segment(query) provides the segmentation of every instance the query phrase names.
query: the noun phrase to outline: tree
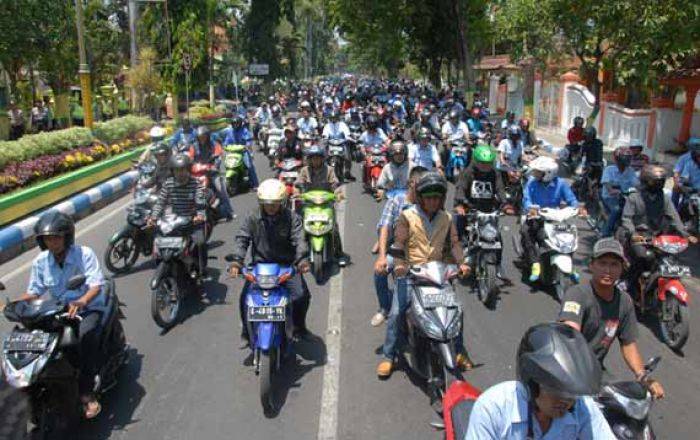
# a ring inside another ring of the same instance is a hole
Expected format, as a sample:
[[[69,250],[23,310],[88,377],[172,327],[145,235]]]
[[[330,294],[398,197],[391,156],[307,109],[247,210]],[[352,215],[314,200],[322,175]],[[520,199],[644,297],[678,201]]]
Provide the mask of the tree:
[[[151,110],[150,106],[154,103],[155,94],[161,90],[162,86],[162,79],[156,67],[157,57],[156,51],[149,47],[143,47],[139,53],[139,64],[128,72],[127,77],[127,85],[136,91],[136,95],[140,99],[136,107],[141,112]]]

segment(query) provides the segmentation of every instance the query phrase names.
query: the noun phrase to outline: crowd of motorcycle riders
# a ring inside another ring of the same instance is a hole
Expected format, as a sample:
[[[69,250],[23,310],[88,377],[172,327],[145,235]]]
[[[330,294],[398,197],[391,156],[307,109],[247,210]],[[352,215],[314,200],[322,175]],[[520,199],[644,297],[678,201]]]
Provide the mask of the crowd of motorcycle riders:
[[[153,143],[135,166],[139,174],[129,221],[138,231],[114,240],[104,259],[111,272],[126,272],[141,253],[163,261],[167,246],[154,250],[153,238],[179,228],[187,238],[191,259],[185,266],[190,290],[206,299],[203,283],[207,278],[207,241],[215,224],[234,219],[233,195],[248,190],[256,192],[260,207],[242,217],[228,261],[230,277],[247,277],[240,301],[242,349],[254,344],[244,292],[265,276],[249,268],[271,263],[292,268],[283,282],[291,297],[291,341],[307,337],[306,317],[311,298],[304,274],[325,275],[323,264],[348,265],[351,257],[344,253],[332,206],[344,198],[344,186],[360,178],[366,192],[383,204],[376,228],[374,276],[378,309],[371,319],[371,326],[386,324],[386,338],[376,372],[381,380],[390,377],[407,341],[406,313],[415,299],[410,286],[420,285],[417,267],[448,267],[474,289],[481,290],[479,283],[507,279],[499,243],[492,272],[484,272],[471,247],[475,229],[503,215],[518,216],[519,238],[514,240],[524,281],[536,286],[565,264],[544,258],[556,249],[556,234],[571,232],[572,215],[586,218],[598,235],[588,265],[592,279],[582,283],[576,267],[562,268],[555,282],[567,286],[555,296],[562,306],[552,323],[534,325],[525,333],[517,351],[517,380],[492,386],[475,401],[463,439],[506,438],[616,438],[612,427],[592,398],[601,392],[603,364],[613,340],[619,340],[622,357],[633,375],[655,399],[664,398],[663,385],[650,377],[637,345],[637,314],[656,306],[659,321],[669,321],[668,313],[680,313],[687,334],[675,335],[670,325],[665,325],[667,344],[680,349],[688,335],[681,302],[671,311],[649,294],[650,274],[659,268],[658,241],[668,238],[677,251],[697,242],[698,208],[694,196],[700,188],[700,139],[692,137],[670,176],[663,167],[650,163],[639,140],[619,141],[608,164],[595,129],[578,116],[568,134],[568,144],[556,152],[537,139],[529,121],[509,112],[496,122],[479,94],[468,99],[450,88],[436,89],[415,82],[348,78],[295,84],[264,99],[250,95],[230,108],[230,124],[220,131],[184,120],[170,139],[159,126],[150,131]],[[77,361],[79,400],[83,418],[92,419],[100,413],[99,390],[108,387],[102,374],[112,348],[105,348],[105,333],[121,332],[114,293],[91,247],[75,243],[75,227],[71,217],[51,210],[37,221],[36,238],[43,252],[34,260],[26,292],[9,309],[15,318],[25,311],[17,305],[46,294],[63,305],[64,323],[73,320],[80,351]],[[328,250],[315,251],[304,210],[321,194],[329,211]],[[460,322],[454,341],[454,373],[473,368]],[[253,154],[266,154],[275,177],[259,181]],[[664,274],[673,285],[663,293],[680,298],[686,293],[676,277]],[[178,312],[169,311],[155,321],[164,328],[174,324]],[[483,228],[478,243],[503,241],[498,228],[492,241]],[[448,182],[454,183],[452,209],[448,209]],[[496,301],[489,287],[484,293],[493,308]],[[361,163],[361,176],[353,175],[353,162]],[[159,271],[152,283],[164,282],[167,276]],[[567,218],[552,219],[555,212],[569,212]],[[668,176],[673,179],[673,189],[664,191]],[[557,252],[573,255],[573,248]],[[76,285],[75,274],[83,275]]]

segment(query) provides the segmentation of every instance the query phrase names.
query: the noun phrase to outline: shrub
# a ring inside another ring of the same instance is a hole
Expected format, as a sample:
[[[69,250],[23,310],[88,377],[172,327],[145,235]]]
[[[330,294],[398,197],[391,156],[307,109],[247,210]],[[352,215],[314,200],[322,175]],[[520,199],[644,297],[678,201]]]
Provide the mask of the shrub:
[[[82,127],[76,127],[53,132],[45,132],[33,135],[27,135],[16,141],[0,142],[0,169],[4,169],[9,164],[13,162],[23,162],[44,155],[48,155],[57,154],[74,148],[91,144],[93,140],[90,130]]]
[[[154,125],[154,121],[147,117],[141,117],[129,115],[118,118],[105,122],[95,124],[93,130],[94,135],[101,141],[108,144],[114,143],[115,141],[134,136],[137,133]]]

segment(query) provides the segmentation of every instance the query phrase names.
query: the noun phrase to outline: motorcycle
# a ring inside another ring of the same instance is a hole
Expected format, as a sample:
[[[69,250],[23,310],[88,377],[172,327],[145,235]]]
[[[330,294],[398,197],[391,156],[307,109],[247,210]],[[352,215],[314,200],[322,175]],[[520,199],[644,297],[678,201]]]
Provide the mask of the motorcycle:
[[[562,168],[567,174],[571,176],[575,175],[576,170],[580,167],[582,159],[582,149],[583,141],[582,141],[575,144],[567,145],[561,150],[561,162]]]
[[[328,165],[333,168],[339,181],[343,183],[345,176],[345,172],[350,170],[345,170],[346,146],[346,141],[343,139],[328,139]]]
[[[652,395],[643,384],[649,375],[657,366],[662,357],[653,357],[644,367],[644,375],[637,381],[626,381],[616,382],[604,385],[600,393],[595,399],[608,423],[616,438],[622,440],[655,440],[656,436],[649,419],[649,412],[653,402]]]
[[[301,160],[293,158],[286,158],[279,162],[276,167],[279,171],[279,178],[285,185],[287,190],[287,194],[290,198],[294,195],[295,183],[298,177],[299,171],[303,164]]]
[[[535,221],[544,221],[545,238],[544,249],[540,250],[541,275],[539,281],[544,286],[553,287],[556,300],[561,301],[565,292],[576,279],[573,264],[573,256],[578,246],[578,232],[573,220],[577,215],[579,209],[571,207],[563,208],[539,208]],[[513,235],[513,244],[517,254],[522,257],[523,253],[519,240]]]
[[[350,139],[347,141],[353,146],[352,151],[352,155],[355,162],[361,162],[363,158],[362,153],[358,147],[360,143],[360,139],[362,132],[362,127],[360,123],[356,121],[351,121],[348,125],[350,132]]]
[[[196,291],[200,282],[199,260],[206,261],[207,255],[199,255],[192,238],[194,227],[191,219],[169,213],[157,221],[157,232],[154,245],[157,268],[153,277],[150,282],[151,294],[151,315],[158,326],[165,330],[174,326],[180,319],[184,301],[187,294]]]
[[[105,265],[109,271],[115,274],[126,273],[132,268],[140,255],[150,256],[153,248],[153,230],[147,226],[147,220],[158,196],[156,189],[153,185],[153,177],[143,177],[148,175],[147,170],[153,172],[156,167],[152,164],[143,164],[139,166],[140,172],[139,179],[134,191],[134,204],[127,210],[127,223],[110,238],[104,254]]]
[[[227,190],[230,195],[235,195],[248,189],[249,185],[249,178],[248,171],[243,160],[243,154],[246,148],[244,145],[228,145],[224,147],[226,153],[224,163],[226,184]]]
[[[475,269],[473,273],[473,287],[476,291],[479,299],[489,308],[494,308],[499,296],[499,289],[497,282],[502,256],[502,244],[499,229],[499,218],[501,214],[497,211],[490,213],[477,211],[471,216],[471,222],[467,227],[467,239],[465,250],[468,260],[468,264]]]
[[[365,191],[374,194],[378,188],[377,189],[377,184],[382,171],[387,162],[386,151],[386,147],[380,144],[368,146],[365,155],[365,159],[363,169],[363,180]]]
[[[446,177],[451,181],[455,181],[459,175],[467,166],[469,162],[469,149],[466,143],[463,139],[454,139],[450,141],[450,147],[449,159],[445,171]]]
[[[336,199],[334,193],[329,191],[315,190],[302,193],[301,198],[303,206],[303,225],[309,241],[310,247],[310,260],[314,277],[319,282],[323,280],[325,276],[325,271],[327,263],[332,260],[334,250],[336,245],[333,231],[335,223],[333,204]]]
[[[680,203],[680,210],[681,218],[689,231],[693,231],[695,233],[700,233],[700,191],[692,187],[686,179],[682,179],[681,186],[681,191],[682,195]]]
[[[270,128],[267,133],[266,154],[269,158],[271,168],[274,164],[274,160],[277,156],[280,145],[283,139],[284,135],[283,129],[279,128]]]
[[[442,400],[443,414],[443,423],[430,423],[435,428],[445,431],[445,440],[461,440],[466,438],[470,416],[477,399],[481,395],[481,391],[468,382],[460,380],[453,382],[447,390]]]
[[[261,263],[252,267],[243,269],[242,273],[248,283],[248,287],[245,293],[245,299],[248,334],[250,338],[250,346],[253,352],[253,363],[255,367],[255,373],[259,378],[261,404],[266,412],[274,411],[276,404],[273,387],[275,376],[279,372],[284,356],[290,352],[293,332],[292,317],[292,304],[290,292],[284,285],[294,274],[294,268],[271,264]]]
[[[647,235],[641,243],[651,250],[655,254],[654,264],[650,270],[643,273],[638,281],[640,285],[638,292],[642,293],[633,300],[642,314],[650,313],[658,317],[659,334],[663,342],[673,350],[680,350],[687,341],[689,334],[689,308],[690,297],[688,291],[681,280],[691,276],[690,267],[680,264],[677,256],[686,250],[689,244],[688,240],[680,236],[671,234],[662,234],[652,237]],[[648,232],[648,227],[640,224],[637,228],[637,233],[645,236]]]
[[[82,319],[79,315],[72,319],[68,316],[66,304],[48,295],[7,304],[3,313],[9,321],[19,324],[5,337],[0,357],[4,376],[11,387],[24,391],[28,397],[32,421],[36,428],[34,438],[48,439],[75,438],[75,428],[82,413],[78,384],[79,372],[78,362],[79,356],[78,322]],[[94,392],[98,397],[116,385],[118,370],[128,361],[128,347],[120,320],[123,318],[113,281],[108,278],[104,287],[108,312],[103,315],[101,323],[100,346],[102,360],[95,382]],[[66,288],[74,291],[80,289],[86,281],[85,275],[79,274],[70,278]]]
[[[462,330],[462,307],[450,282],[458,275],[456,266],[437,262],[431,262],[426,264],[411,267],[407,276],[408,287],[411,303],[406,315],[409,352],[409,365],[418,375],[426,379],[433,396],[441,399],[454,379],[461,380],[462,376],[459,368],[456,363],[456,350],[455,343]]]

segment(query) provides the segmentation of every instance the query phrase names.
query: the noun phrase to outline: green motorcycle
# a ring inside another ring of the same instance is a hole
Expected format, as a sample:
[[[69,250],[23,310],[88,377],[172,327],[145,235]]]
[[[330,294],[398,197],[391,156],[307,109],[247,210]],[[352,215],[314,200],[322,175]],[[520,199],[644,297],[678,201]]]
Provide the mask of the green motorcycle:
[[[334,226],[335,222],[333,205],[336,199],[334,192],[319,190],[312,190],[302,194],[301,198],[303,205],[303,225],[306,232],[310,247],[310,254],[313,273],[318,283],[325,278],[326,263],[332,260],[334,254],[335,244]]]
[[[232,196],[247,190],[249,187],[249,178],[248,171],[243,160],[243,153],[247,147],[243,145],[234,144],[223,147],[226,153],[224,163],[226,184],[228,193]]]

